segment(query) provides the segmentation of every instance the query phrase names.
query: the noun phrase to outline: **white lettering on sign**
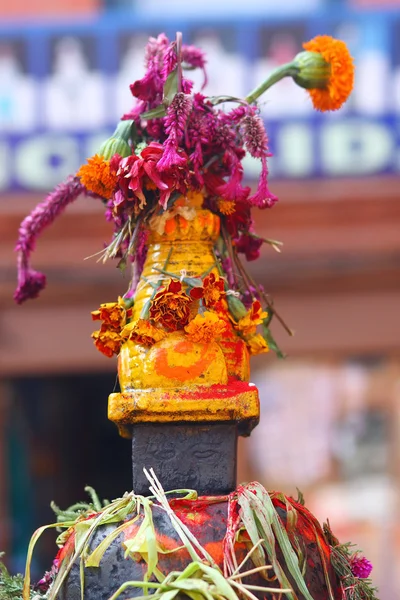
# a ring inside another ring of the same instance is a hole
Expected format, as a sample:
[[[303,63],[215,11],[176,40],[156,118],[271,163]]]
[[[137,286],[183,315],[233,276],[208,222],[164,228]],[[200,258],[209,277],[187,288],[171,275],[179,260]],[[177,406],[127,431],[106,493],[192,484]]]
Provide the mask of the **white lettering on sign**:
[[[278,133],[277,140],[277,157],[279,157],[279,172],[288,177],[310,177],[315,169],[314,162],[313,142],[314,134],[313,129],[307,124],[296,123],[292,124],[283,125]]]
[[[274,156],[269,159],[268,167],[272,177],[301,178],[311,177],[316,174],[324,176],[333,176],[375,174],[385,171],[400,170],[400,162],[396,153],[397,132],[392,123],[347,118],[343,120],[333,120],[312,125],[308,122],[300,121],[280,124],[274,127]],[[0,191],[5,191],[15,185],[29,190],[49,190],[70,174],[75,172],[86,158],[96,153],[104,140],[110,135],[110,130],[105,129],[95,134],[74,136],[73,134],[38,134],[15,140],[4,137],[0,141]],[[247,155],[244,164],[246,179],[255,181],[260,174],[261,162]]]
[[[344,122],[326,124],[321,130],[321,147],[322,171],[328,175],[354,175],[378,173],[392,166],[392,160],[394,149],[394,142],[393,135],[388,127],[383,124],[362,120],[353,120],[349,119]]]
[[[30,138],[21,142],[16,149],[15,158],[15,173],[19,183],[24,187],[37,190],[54,186],[65,178],[69,173],[75,173],[79,165],[80,160],[79,153],[79,143],[77,139],[72,136],[60,135],[58,136],[46,134]]]

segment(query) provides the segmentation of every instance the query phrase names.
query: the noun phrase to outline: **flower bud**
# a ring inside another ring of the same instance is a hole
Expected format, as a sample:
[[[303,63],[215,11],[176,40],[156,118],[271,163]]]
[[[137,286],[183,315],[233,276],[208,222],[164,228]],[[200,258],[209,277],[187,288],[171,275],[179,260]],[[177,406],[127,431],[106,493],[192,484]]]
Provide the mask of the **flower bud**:
[[[298,73],[292,75],[294,81],[301,87],[308,89],[325,88],[328,86],[331,74],[331,65],[323,57],[320,52],[304,51],[298,54],[297,54],[292,63]]]
[[[113,156],[117,154],[124,158],[129,156],[133,153],[130,144],[129,146],[129,141],[132,135],[132,129],[135,123],[131,120],[125,120],[119,122],[112,136],[103,143],[100,148],[99,153],[105,160],[109,160]]]
[[[244,305],[235,295],[227,293],[226,295],[226,299],[228,303],[229,310],[235,320],[238,321],[246,315],[247,313],[246,307]]]
[[[103,142],[99,150],[99,155],[103,156],[105,160],[109,160],[113,155],[117,154],[124,158],[129,156],[133,153],[129,143],[122,138],[118,138],[112,137]]]

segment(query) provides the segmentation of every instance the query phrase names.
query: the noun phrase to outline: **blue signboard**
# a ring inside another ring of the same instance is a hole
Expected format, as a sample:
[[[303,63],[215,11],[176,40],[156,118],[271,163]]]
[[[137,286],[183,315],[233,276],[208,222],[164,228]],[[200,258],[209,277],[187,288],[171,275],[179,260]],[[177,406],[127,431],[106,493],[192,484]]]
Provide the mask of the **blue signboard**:
[[[146,39],[164,30],[172,38],[176,29],[183,30],[185,43],[195,43],[205,50],[209,58],[207,94],[226,94],[243,97],[276,66],[289,60],[300,50],[302,42],[319,33],[328,33],[344,39],[349,45],[357,65],[355,90],[346,108],[337,114],[321,115],[314,112],[306,92],[289,80],[281,82],[261,99],[261,110],[267,124],[273,156],[270,162],[272,176],[283,178],[299,178],[394,173],[399,171],[400,65],[400,13],[344,13],[319,13],[313,17],[303,16],[290,20],[283,18],[271,20],[237,19],[210,21],[189,20],[175,23],[158,23],[140,18],[131,21],[114,15],[89,23],[0,28],[0,192],[11,190],[42,190],[50,188],[67,174],[74,171],[111,131],[122,114],[129,111],[134,101],[130,94],[129,84],[143,75],[143,53]],[[194,79],[198,90],[202,84],[202,73],[196,73]],[[248,161],[248,175],[254,174],[257,166]]]

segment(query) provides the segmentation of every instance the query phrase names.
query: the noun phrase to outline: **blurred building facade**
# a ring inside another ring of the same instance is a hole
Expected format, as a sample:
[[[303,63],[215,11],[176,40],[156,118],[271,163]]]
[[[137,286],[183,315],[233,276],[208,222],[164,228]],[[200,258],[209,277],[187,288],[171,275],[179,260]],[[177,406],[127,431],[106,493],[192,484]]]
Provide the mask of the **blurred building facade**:
[[[314,114],[306,94],[289,81],[277,86],[261,105],[271,142],[271,186],[281,201],[270,211],[258,212],[256,226],[260,235],[285,242],[280,255],[266,245],[261,259],[251,265],[253,273],[275,300],[276,306],[296,334],[290,339],[276,324],[274,333],[289,357],[283,362],[267,355],[253,364],[253,377],[260,389],[263,420],[250,439],[241,443],[240,480],[259,479],[266,487],[296,494],[296,485],[305,493],[307,504],[322,521],[328,516],[341,540],[353,539],[375,564],[374,578],[384,600],[396,598],[394,565],[400,561],[400,530],[394,516],[399,505],[400,413],[400,261],[399,142],[400,90],[400,13],[393,2],[327,2],[281,3],[282,14],[267,13],[261,2],[250,2],[245,18],[242,5],[227,16],[201,12],[196,3],[171,2],[168,18],[160,16],[160,1],[146,2],[147,14],[140,3],[109,2],[107,14],[104,4],[87,2],[83,19],[72,2],[65,2],[64,13],[71,12],[68,20],[17,22],[16,2],[12,22],[0,27],[0,518],[0,548],[7,551],[13,568],[21,568],[28,538],[35,527],[51,520],[50,499],[65,506],[82,497],[84,484],[93,484],[101,495],[121,495],[130,485],[130,448],[106,420],[106,398],[115,385],[116,362],[100,356],[92,346],[90,311],[121,294],[126,284],[117,268],[82,259],[97,252],[112,234],[95,200],[79,200],[39,241],[33,264],[48,274],[48,287],[38,300],[17,308],[12,302],[16,270],[13,249],[20,221],[51,187],[77,168],[112,130],[118,118],[132,107],[128,84],[143,74],[143,47],[147,37],[164,31],[171,37],[179,27],[187,42],[199,44],[207,51],[210,65],[207,93],[243,96],[273,67],[293,57],[304,41],[319,33],[333,34],[348,42],[357,64],[356,86],[350,104],[337,115]],[[37,570],[45,568],[54,550],[53,536],[43,546]],[[252,181],[255,166],[249,161],[247,176]]]

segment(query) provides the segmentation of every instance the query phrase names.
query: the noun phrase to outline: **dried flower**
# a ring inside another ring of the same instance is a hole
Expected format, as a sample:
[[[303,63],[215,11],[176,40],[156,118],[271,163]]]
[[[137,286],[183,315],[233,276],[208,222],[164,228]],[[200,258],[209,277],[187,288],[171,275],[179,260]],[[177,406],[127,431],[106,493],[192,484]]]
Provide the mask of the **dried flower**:
[[[139,319],[126,325],[121,333],[121,338],[126,338],[133,342],[147,346],[151,346],[155,343],[165,338],[166,332],[156,327],[146,320],[142,319]]]
[[[267,343],[261,334],[256,334],[246,339],[246,343],[250,354],[255,355],[268,352],[269,348]]]
[[[184,328],[190,340],[194,342],[208,342],[215,341],[222,335],[226,327],[226,322],[215,313],[209,311],[205,311],[204,314],[197,314],[193,320]]]
[[[94,342],[97,349],[108,357],[119,354],[122,342],[123,341],[119,332],[114,329],[110,328],[105,324],[103,324],[100,330],[93,333],[91,337],[94,339]]]
[[[364,557],[360,556],[357,552],[351,559],[350,564],[351,570],[354,576],[360,578],[368,578],[373,568],[373,564]]]
[[[299,67],[299,75],[293,78],[297,83],[307,88],[315,108],[320,111],[337,110],[343,105],[352,91],[354,83],[354,65],[353,60],[345,43],[330,36],[325,35],[316,37],[302,45],[306,51],[299,54],[293,62]]]
[[[110,162],[97,154],[90,158],[89,158],[86,165],[82,165],[77,173],[77,177],[80,177],[81,182],[87,189],[96,194],[107,199],[111,198],[111,196],[115,189],[117,184],[117,176],[115,172],[110,169]]]
[[[266,312],[262,310],[262,305],[258,300],[254,300],[250,309],[246,315],[240,319],[236,325],[236,329],[241,332],[245,336],[250,335],[255,333],[257,325],[261,324],[264,319],[268,316]]]
[[[150,318],[164,327],[169,331],[174,331],[183,328],[188,322],[190,314],[190,308],[191,298],[183,291],[181,282],[176,280],[171,279],[168,285],[161,287],[157,292],[151,302],[149,313]]]

